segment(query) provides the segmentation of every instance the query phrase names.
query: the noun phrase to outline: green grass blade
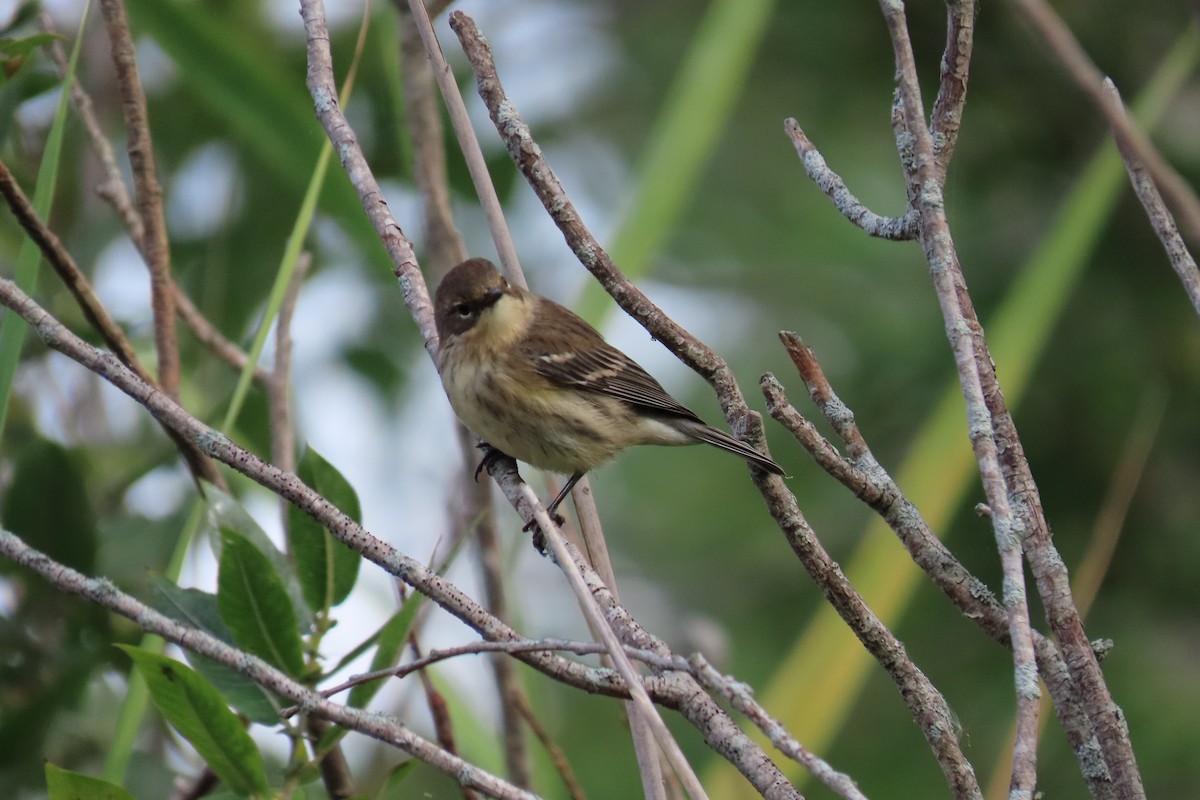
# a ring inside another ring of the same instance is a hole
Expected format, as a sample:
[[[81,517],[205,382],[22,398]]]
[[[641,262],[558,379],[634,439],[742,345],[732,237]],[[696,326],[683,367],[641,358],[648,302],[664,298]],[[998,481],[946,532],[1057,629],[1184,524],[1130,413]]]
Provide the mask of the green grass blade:
[[[62,84],[60,99],[50,128],[38,173],[32,202],[35,210],[42,219],[48,219],[56,186],[70,97],[70,87],[73,82],[90,5],[88,0],[81,16],[80,28],[76,36]],[[12,385],[27,327],[26,323],[14,314],[8,313],[0,317],[0,437],[3,433]],[[18,255],[14,279],[18,287],[27,294],[34,295],[41,258],[41,250],[33,241],[27,237],[22,242]]]
[[[1106,142],[1089,162],[1066,201],[1053,228],[1022,270],[987,330],[989,343],[1010,408],[1016,408],[1028,384],[1030,375],[1075,287],[1126,182],[1123,167],[1112,144]],[[809,748],[820,754],[828,751],[855,702],[874,662],[829,606],[822,606],[776,670],[775,677],[761,695],[763,705]],[[910,454],[894,476],[936,532],[943,530],[978,474],[965,432],[963,401],[957,382],[952,383],[914,440]],[[873,522],[853,555],[845,561],[847,575],[884,623],[894,627],[905,611],[924,576],[902,552],[889,528],[881,521]],[[1134,114],[1144,129],[1151,129],[1196,66],[1200,53],[1200,40],[1190,27],[1169,54],[1135,105]],[[712,798],[751,797],[750,786],[726,770],[709,775]],[[782,767],[799,786],[808,778],[790,761]]]
[[[305,239],[310,228],[325,181],[333,148],[327,137],[324,137],[295,223],[286,244],[280,267],[268,298],[267,307],[248,354],[247,364],[240,374],[232,399],[221,427],[223,431],[231,430],[243,404],[253,378],[253,371],[259,360],[272,324],[278,314],[288,287],[296,270]],[[364,16],[352,61],[339,98],[342,107],[346,107],[365,44],[369,18]],[[355,197],[355,217],[366,220]],[[371,239],[378,245],[378,240],[372,227]]]

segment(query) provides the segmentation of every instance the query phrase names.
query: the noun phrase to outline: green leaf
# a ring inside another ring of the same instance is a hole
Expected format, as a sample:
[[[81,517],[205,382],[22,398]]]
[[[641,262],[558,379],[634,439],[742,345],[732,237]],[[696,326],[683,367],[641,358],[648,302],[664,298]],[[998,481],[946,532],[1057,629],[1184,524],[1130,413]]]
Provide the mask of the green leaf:
[[[220,691],[225,698],[246,717],[261,724],[273,725],[278,723],[280,706],[266,690],[245,675],[200,655],[188,652],[187,658],[195,670]],[[236,645],[231,634],[221,618],[216,595],[198,590],[181,588],[159,576],[153,580],[153,593],[150,599],[151,606],[169,617],[206,632],[231,645]]]
[[[47,762],[44,767],[49,800],[135,800],[134,796],[120,786],[101,779],[63,769]]]
[[[304,599],[288,558],[279,550],[258,524],[235,498],[215,486],[205,485],[205,496],[208,511],[206,532],[212,534],[212,540],[218,548],[216,558],[220,559],[221,529],[228,529],[240,534],[266,556],[283,582],[297,615],[298,628],[307,628],[312,622],[312,616]]]
[[[219,564],[217,601],[221,616],[239,646],[260,657],[292,676],[300,677],[304,670],[303,650],[293,605],[278,575],[265,555],[247,539],[235,531],[223,528],[221,532],[222,550]]]
[[[333,538],[323,526],[294,506],[288,505],[288,532],[302,594],[309,607],[319,612],[337,605],[345,600],[355,583],[361,559],[358,554]],[[302,480],[357,522],[361,522],[360,504],[354,489],[338,470],[309,446],[296,471]]]
[[[196,750],[222,782],[235,791],[244,794],[266,793],[267,785],[263,760],[253,741],[236,715],[230,711],[221,695],[199,675],[181,662],[131,646],[117,645],[129,655],[146,682],[154,702],[166,719]]]

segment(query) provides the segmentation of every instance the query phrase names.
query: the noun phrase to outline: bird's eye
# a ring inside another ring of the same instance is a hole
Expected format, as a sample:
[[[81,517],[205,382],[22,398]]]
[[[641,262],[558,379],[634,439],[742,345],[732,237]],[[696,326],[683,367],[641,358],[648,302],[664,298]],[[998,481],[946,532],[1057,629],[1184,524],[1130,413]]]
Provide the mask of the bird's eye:
[[[453,310],[456,315],[464,319],[470,317],[472,314],[472,309],[467,303],[459,303],[454,306]]]

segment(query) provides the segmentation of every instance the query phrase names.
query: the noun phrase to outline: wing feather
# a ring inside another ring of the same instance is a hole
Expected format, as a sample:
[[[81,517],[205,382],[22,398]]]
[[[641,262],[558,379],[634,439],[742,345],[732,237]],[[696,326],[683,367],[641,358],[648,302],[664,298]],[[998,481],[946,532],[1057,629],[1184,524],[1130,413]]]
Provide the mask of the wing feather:
[[[636,362],[609,344],[585,321],[564,307],[543,298],[538,313],[553,316],[552,325],[532,324],[523,345],[526,355],[534,361],[540,374],[553,383],[582,389],[618,398],[640,409],[701,422],[699,417],[668,394],[660,384]],[[553,331],[553,338],[541,335],[541,331]]]

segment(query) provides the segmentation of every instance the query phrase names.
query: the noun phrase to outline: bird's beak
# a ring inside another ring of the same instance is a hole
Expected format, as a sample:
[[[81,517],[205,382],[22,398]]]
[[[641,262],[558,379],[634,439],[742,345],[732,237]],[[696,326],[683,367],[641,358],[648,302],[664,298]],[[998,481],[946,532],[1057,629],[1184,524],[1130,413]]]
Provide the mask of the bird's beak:
[[[490,288],[485,293],[483,297],[483,307],[489,307],[495,304],[503,295],[503,290],[499,288]]]

